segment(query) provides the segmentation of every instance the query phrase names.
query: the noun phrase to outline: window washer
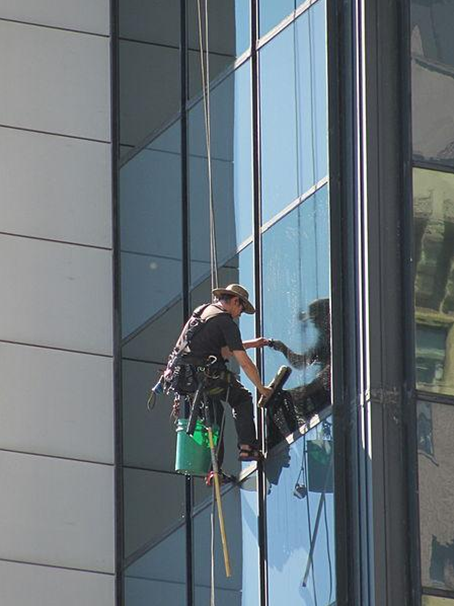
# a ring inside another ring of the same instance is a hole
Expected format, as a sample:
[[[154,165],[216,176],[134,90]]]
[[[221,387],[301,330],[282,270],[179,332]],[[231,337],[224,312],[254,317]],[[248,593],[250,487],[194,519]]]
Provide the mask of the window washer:
[[[248,290],[237,284],[231,284],[224,288],[217,288],[212,291],[216,301],[203,307],[200,317],[203,323],[191,339],[189,354],[181,356],[181,364],[210,359],[210,377],[206,388],[212,393],[216,391],[216,399],[220,400],[227,399],[232,409],[238,439],[239,461],[259,461],[263,456],[258,446],[254,421],[252,396],[227,367],[227,359],[233,356],[262,396],[267,399],[272,391],[262,383],[257,367],[245,351],[249,348],[258,348],[268,345],[268,339],[261,337],[248,341],[242,342],[240,331],[235,321],[243,312],[254,315],[255,309],[249,300]],[[214,356],[216,361],[212,362]]]

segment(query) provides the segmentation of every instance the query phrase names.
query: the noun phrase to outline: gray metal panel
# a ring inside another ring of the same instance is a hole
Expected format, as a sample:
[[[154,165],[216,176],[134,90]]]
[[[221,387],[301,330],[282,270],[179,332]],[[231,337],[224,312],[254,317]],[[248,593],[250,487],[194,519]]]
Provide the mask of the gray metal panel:
[[[9,84],[0,88],[0,124],[29,129],[109,141],[110,137],[110,80],[109,39],[101,37],[4,21],[0,22],[0,80]]]
[[[78,30],[107,35],[110,29],[109,22],[109,0],[58,0],[58,3],[53,0],[0,0],[0,19],[8,19],[25,22]]]
[[[1,231],[32,236],[106,247],[111,247],[111,174],[110,145],[19,130],[2,128],[0,132],[0,174],[1,192],[0,201]]]
[[[113,464],[113,379],[112,362],[111,358],[9,344],[0,342],[0,363],[2,370],[1,399],[5,404],[0,425],[0,448],[32,453],[89,460]]]
[[[0,532],[2,539],[0,546],[0,559],[37,563],[110,573],[114,572],[114,500],[113,467],[3,451],[0,455],[0,465],[3,487],[0,503]]]
[[[67,570],[43,566],[38,566],[0,561],[0,602],[6,606],[114,606],[115,602],[114,579],[113,575]]]
[[[0,316],[0,338],[4,340],[55,347],[92,353],[112,355],[112,288],[111,255],[109,251],[11,236],[0,236],[0,281],[2,285],[2,312]]]
[[[385,604],[409,604],[412,597],[412,584],[410,578],[411,543],[409,521],[409,488],[407,470],[407,424],[411,416],[408,376],[407,356],[411,356],[411,334],[406,325],[411,312],[407,290],[409,276],[406,243],[413,224],[404,211],[410,206],[409,174],[405,174],[405,167],[409,160],[409,72],[408,33],[405,20],[405,3],[391,3],[378,0],[358,0],[358,61],[359,89],[358,134],[358,198],[357,202],[359,275],[358,282],[360,314],[358,325],[360,380],[358,455],[360,462],[362,545],[363,552],[361,560],[364,593],[361,606],[381,606]]]

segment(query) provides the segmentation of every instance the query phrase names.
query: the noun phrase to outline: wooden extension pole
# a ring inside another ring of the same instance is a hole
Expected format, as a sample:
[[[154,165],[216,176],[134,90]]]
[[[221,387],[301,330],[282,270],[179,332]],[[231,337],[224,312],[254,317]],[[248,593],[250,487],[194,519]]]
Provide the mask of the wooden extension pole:
[[[231,571],[229,555],[226,535],[224,521],[222,506],[220,487],[219,473],[213,436],[212,427],[207,427],[212,463],[214,481],[215,495],[217,506],[221,537],[224,558],[226,577],[231,577]]]

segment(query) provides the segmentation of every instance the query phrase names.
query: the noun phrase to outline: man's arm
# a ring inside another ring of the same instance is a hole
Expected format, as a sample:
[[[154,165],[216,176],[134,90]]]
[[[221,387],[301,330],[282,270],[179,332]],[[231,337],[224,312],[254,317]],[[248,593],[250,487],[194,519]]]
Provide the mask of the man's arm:
[[[243,341],[243,346],[245,349],[254,348],[260,348],[265,346],[269,344],[269,340],[263,337],[258,337],[258,338],[246,341]]]
[[[257,367],[245,351],[239,350],[234,350],[233,354],[240,366],[244,371],[248,377],[252,382],[262,396],[267,397],[271,395],[272,390],[264,386],[261,380]]]

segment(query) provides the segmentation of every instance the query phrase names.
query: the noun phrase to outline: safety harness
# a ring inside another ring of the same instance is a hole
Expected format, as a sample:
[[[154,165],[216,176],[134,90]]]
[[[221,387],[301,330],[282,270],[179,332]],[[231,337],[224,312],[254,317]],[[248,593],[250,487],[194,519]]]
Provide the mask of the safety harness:
[[[216,317],[227,312],[214,304],[205,304],[196,308],[181,332],[174,348],[169,356],[166,368],[161,378],[161,382],[164,393],[172,392],[177,395],[184,396],[195,393],[199,385],[199,376],[201,372],[207,373],[208,369],[212,372],[221,366],[223,362],[212,355],[205,358],[198,358],[192,355],[190,345],[193,339],[200,331],[207,322]],[[215,308],[209,310],[209,307]]]

